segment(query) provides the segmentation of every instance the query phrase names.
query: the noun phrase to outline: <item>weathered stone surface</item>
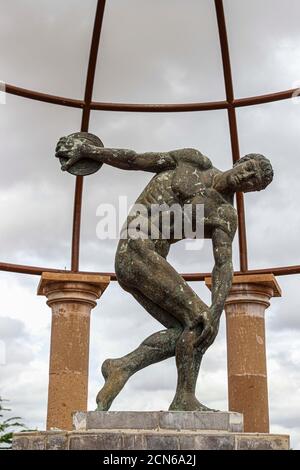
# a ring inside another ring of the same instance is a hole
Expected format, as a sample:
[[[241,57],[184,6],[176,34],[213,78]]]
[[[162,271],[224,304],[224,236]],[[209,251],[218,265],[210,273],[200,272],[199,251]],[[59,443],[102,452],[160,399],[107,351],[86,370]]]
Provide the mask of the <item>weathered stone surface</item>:
[[[67,449],[68,444],[68,440],[67,433],[54,432],[52,433],[48,432],[46,442],[46,449],[49,450],[63,450]]]
[[[236,436],[236,449],[239,450],[289,450],[290,446],[289,440],[289,436],[280,435],[280,436],[264,434],[247,434],[243,435]]]
[[[159,426],[159,412],[99,412],[96,411],[92,412],[86,412],[86,430],[97,429],[157,429]]]
[[[145,449],[148,450],[176,450],[180,449],[179,443],[180,439],[180,435],[176,435],[160,434],[152,433],[150,434],[146,434],[144,438],[145,445]]]
[[[238,413],[218,412],[161,412],[159,416],[159,425],[161,429],[190,430],[213,430],[236,431],[243,432],[243,419],[242,415]]]
[[[220,433],[210,434],[204,433],[199,434],[195,433],[195,434],[182,434],[178,436],[179,446],[180,450],[235,450],[235,434],[224,433],[226,434]]]
[[[195,445],[194,449],[201,450],[209,450],[213,449],[220,450],[235,450],[235,439],[234,435],[226,434],[207,435],[203,435],[197,435],[195,438]]]
[[[30,432],[18,433],[14,435],[13,442],[12,446],[13,450],[44,450],[46,446],[46,438],[45,433],[34,431],[35,432]]]
[[[79,411],[72,413],[72,417],[73,429],[79,431],[88,429],[87,426],[87,413],[85,412]]]
[[[46,448],[46,442],[45,435],[40,435],[29,439],[29,445],[28,449],[31,450],[45,450]]]
[[[122,434],[119,432],[102,432],[98,433],[89,433],[71,434],[69,438],[69,450],[121,450],[123,442],[122,438]]]
[[[15,435],[13,439],[12,445],[12,449],[15,450],[28,450],[29,444],[29,438],[23,436],[17,435]]]
[[[73,426],[76,431],[99,429],[131,429],[156,430],[160,429],[164,430],[209,430],[228,431],[243,432],[243,418],[241,414],[233,412],[182,412],[178,411],[172,412],[166,412],[162,411],[158,412],[103,412],[93,411],[85,413],[83,412],[74,413],[73,418]]]
[[[141,450],[145,449],[144,435],[141,431],[140,433],[122,434],[122,450]]]
[[[243,414],[236,412],[229,412],[229,428],[228,430],[232,432],[243,432],[244,430],[244,419]]]
[[[289,437],[284,435],[256,434],[237,433],[214,431],[201,431],[197,432],[189,431],[158,431],[140,430],[124,431],[116,430],[114,431],[97,430],[93,431],[74,431],[66,433],[55,433],[51,432],[29,433],[25,436],[18,434],[15,435],[13,441],[13,449],[18,450],[98,450],[289,450]]]

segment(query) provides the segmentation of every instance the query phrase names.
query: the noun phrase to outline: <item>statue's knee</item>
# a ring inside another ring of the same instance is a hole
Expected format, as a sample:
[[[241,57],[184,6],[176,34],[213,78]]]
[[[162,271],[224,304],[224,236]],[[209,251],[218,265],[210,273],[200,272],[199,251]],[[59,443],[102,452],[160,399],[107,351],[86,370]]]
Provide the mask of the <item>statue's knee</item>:
[[[115,271],[118,282],[123,288],[123,285],[127,287],[125,290],[128,290],[129,286],[136,286],[140,279],[142,275],[143,271],[143,264],[136,257],[127,255],[126,257],[122,256],[116,257],[115,267]]]
[[[149,253],[153,252],[155,247],[154,246],[153,241],[148,239],[139,238],[137,239],[130,239],[128,242],[128,249],[131,256],[135,258],[145,259],[145,258]]]
[[[115,271],[117,279],[122,288],[126,288],[125,287],[129,282],[130,284],[130,277],[131,273],[129,269],[128,268],[129,264],[127,259],[126,259],[122,256],[116,256],[115,265]]]

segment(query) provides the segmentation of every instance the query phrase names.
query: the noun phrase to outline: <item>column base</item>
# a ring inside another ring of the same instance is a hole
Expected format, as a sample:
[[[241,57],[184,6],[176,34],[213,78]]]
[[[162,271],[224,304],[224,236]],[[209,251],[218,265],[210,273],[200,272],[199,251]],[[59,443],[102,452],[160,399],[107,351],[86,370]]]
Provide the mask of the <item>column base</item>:
[[[230,412],[92,412],[85,413],[79,412],[74,414],[73,421],[75,430],[70,432],[56,431],[21,433],[14,434],[13,449],[18,450],[109,450],[113,451],[128,450],[289,450],[289,436],[283,435],[248,433],[242,433],[243,419],[241,414]]]

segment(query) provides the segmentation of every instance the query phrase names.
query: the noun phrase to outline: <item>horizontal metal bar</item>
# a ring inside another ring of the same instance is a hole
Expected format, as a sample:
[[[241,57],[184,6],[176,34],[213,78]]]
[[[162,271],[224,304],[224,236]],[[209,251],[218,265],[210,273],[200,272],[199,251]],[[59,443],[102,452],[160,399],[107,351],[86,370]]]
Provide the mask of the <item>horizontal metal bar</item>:
[[[230,105],[225,101],[218,101],[214,102],[195,103],[169,104],[151,104],[117,103],[93,102],[91,104],[91,109],[100,111],[111,111],[134,112],[155,112],[159,113],[166,112],[182,112],[205,111],[223,109],[227,109]]]
[[[58,273],[65,272],[71,272],[68,270],[61,270],[53,268],[43,267],[39,267],[26,265],[22,265],[7,263],[0,263],[0,271],[4,271],[8,272],[24,274],[33,275],[40,275],[44,272],[54,272]]]
[[[68,273],[72,272],[68,270],[61,270],[53,268],[43,267],[39,267],[23,265],[13,264],[0,262],[0,271],[32,275],[40,275],[44,272]],[[294,265],[296,266],[275,267],[271,268],[248,270],[245,272],[239,271],[235,271],[234,275],[249,274],[273,274],[279,276],[291,275],[296,274],[300,274],[300,265]],[[185,280],[190,281],[203,281],[205,277],[211,276],[211,273],[185,273],[181,274]],[[116,280],[116,276],[115,273],[101,272],[79,271],[80,273],[85,274],[95,274],[107,276],[110,276],[112,280]]]
[[[255,269],[244,271],[235,271],[233,275],[248,275],[269,274],[273,274],[276,276],[283,276],[300,274],[300,265],[294,265],[296,266],[274,267],[267,268],[261,269]],[[188,281],[203,281],[206,277],[210,277],[212,273],[184,273],[186,274],[181,274],[184,279]]]
[[[195,103],[161,104],[146,104],[91,102],[91,110],[108,111],[146,112],[179,112],[200,111],[226,109],[233,107],[235,108],[261,104],[288,99],[299,95],[299,89],[296,88],[275,93],[242,98],[233,100],[232,105],[226,101],[204,102]],[[5,90],[7,93],[26,98],[58,105],[83,109],[84,105],[84,101],[47,94],[14,86],[6,83]]]
[[[48,103],[60,105],[68,107],[81,108],[81,110],[84,106],[84,101],[51,95],[30,90],[14,86],[13,85],[5,84],[5,92],[14,95],[30,99]]]
[[[275,93],[267,94],[258,96],[248,97],[240,99],[236,99],[233,101],[233,105],[235,108],[240,107],[250,106],[279,101],[292,98],[294,96],[299,96],[300,94],[299,89],[291,89],[289,90],[283,91]]]

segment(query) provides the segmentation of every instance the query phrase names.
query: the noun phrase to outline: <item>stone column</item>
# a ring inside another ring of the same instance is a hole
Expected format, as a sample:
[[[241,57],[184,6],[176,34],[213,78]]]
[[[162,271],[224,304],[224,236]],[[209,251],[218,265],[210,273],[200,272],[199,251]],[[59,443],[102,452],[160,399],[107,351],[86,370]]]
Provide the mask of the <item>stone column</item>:
[[[225,304],[227,337],[228,390],[229,406],[230,411],[237,411],[244,414],[244,428],[245,432],[269,433],[269,420],[267,374],[265,332],[265,310],[269,307],[271,297],[281,297],[281,290],[273,274],[265,274],[263,275],[242,275],[234,276],[232,288]],[[211,278],[206,278],[206,285],[211,289]]]
[[[47,297],[47,303],[52,309],[51,343],[50,354],[47,423],[47,429],[56,428],[68,430],[72,429],[72,411],[87,410],[88,378],[89,352],[90,320],[90,312],[110,282],[110,278],[107,276],[66,273],[49,273],[45,272],[42,276],[38,289],[38,295],[43,295]]]

